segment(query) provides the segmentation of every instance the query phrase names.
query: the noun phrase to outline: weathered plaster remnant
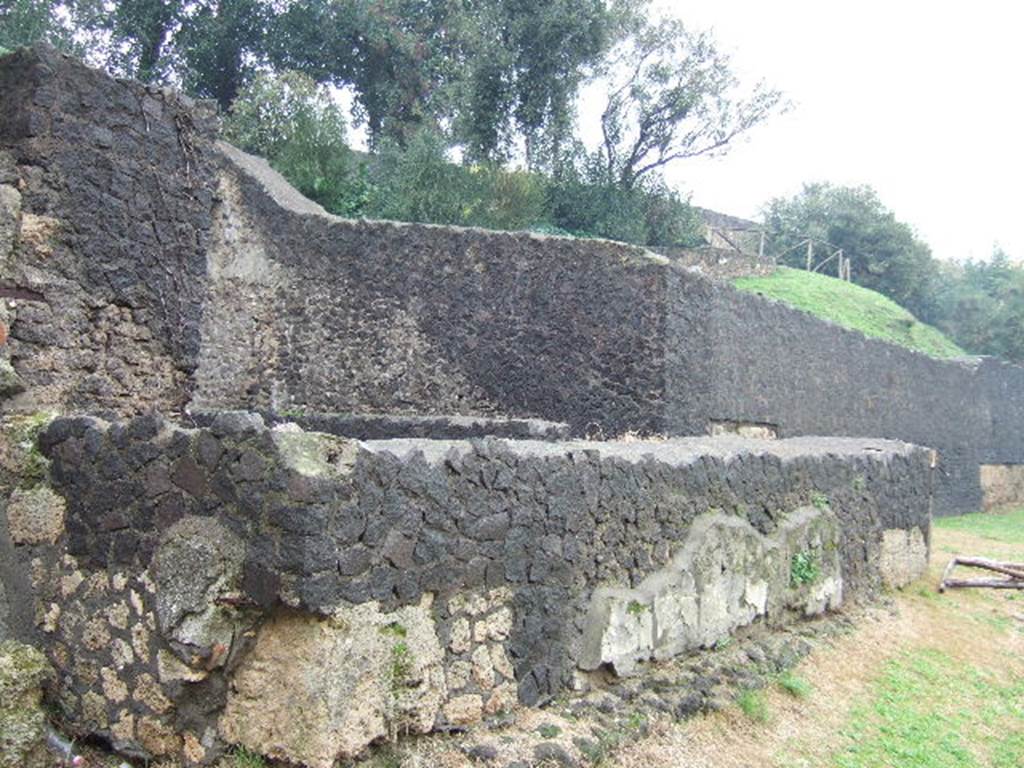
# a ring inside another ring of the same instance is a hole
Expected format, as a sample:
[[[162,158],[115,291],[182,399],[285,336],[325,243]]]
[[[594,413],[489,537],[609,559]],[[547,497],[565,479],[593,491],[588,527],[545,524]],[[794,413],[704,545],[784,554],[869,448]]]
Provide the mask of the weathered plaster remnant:
[[[339,757],[354,757],[374,741],[398,732],[423,733],[431,730],[446,696],[443,654],[431,612],[432,597],[425,595],[419,604],[385,613],[376,602],[345,608],[326,618],[286,611],[273,617],[260,628],[256,643],[235,674],[220,728],[223,738],[275,758],[291,760],[316,768],[330,768]]]
[[[779,622],[782,611],[795,610],[808,617],[839,606],[842,599],[842,580],[839,553],[840,528],[834,515],[826,510],[802,508],[787,516],[774,534],[763,535],[739,517],[712,512],[695,519],[686,538],[669,565],[644,579],[636,589],[601,588],[593,594],[584,634],[584,651],[579,665],[588,671],[608,663],[620,674],[630,674],[638,661],[669,658],[684,652],[713,646],[737,629],[765,616]],[[807,556],[816,566],[816,575],[810,584],[794,584],[790,574],[794,556]]]
[[[204,660],[207,670],[222,665],[237,633],[250,625],[234,607],[224,604],[222,598],[238,593],[240,585],[245,549],[243,542],[220,522],[209,518],[185,517],[170,528],[164,535],[154,557],[153,574],[156,587],[156,613],[161,633],[186,663],[193,663],[200,658]]]

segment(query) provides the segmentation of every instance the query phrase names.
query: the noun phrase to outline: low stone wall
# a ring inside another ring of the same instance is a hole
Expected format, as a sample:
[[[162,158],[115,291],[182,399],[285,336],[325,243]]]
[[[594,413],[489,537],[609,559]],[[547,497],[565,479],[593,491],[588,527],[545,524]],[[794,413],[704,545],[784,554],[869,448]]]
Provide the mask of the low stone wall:
[[[282,425],[272,429],[254,414],[224,413],[203,428],[183,429],[151,415],[113,424],[91,418],[58,418],[41,433],[40,446],[51,462],[50,481],[22,488],[7,509],[5,528],[31,588],[10,593],[35,620],[35,636],[59,674],[50,698],[76,733],[100,735],[125,754],[147,757],[175,755],[191,764],[209,761],[230,743],[319,768],[389,735],[463,725],[522,702],[536,705],[570,686],[586,685],[586,670],[608,667],[627,674],[640,662],[710,646],[752,621],[784,623],[916,577],[928,556],[930,453],[907,444],[869,440],[698,438],[653,442],[592,442],[392,440],[358,442]]]

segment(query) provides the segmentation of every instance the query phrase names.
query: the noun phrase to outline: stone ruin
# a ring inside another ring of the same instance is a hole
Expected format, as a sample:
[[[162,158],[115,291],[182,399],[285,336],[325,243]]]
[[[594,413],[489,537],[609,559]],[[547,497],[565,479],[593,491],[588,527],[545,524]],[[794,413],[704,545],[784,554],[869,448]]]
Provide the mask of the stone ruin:
[[[940,362],[863,337],[704,278],[673,260],[618,243],[336,218],[300,196],[263,162],[217,141],[214,113],[172,92],[114,80],[43,47],[0,58],[0,371],[5,427],[0,456],[0,634],[40,648],[54,669],[45,694],[71,734],[100,738],[123,755],[209,765],[230,745],[318,768],[397,735],[463,727],[521,704],[534,706],[651,663],[708,648],[753,624],[782,626],[911,582],[927,564],[931,515],[980,508],[993,476],[1009,498],[1024,451],[1022,370],[989,359]]]

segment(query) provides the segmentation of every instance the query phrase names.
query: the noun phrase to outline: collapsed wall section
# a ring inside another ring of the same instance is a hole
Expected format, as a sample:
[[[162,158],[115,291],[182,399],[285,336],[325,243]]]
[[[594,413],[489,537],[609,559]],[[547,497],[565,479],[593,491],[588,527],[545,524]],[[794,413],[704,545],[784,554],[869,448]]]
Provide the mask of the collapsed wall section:
[[[580,679],[581,671],[607,665],[626,673],[638,662],[708,646],[751,621],[779,623],[828,609],[886,584],[900,585],[920,573],[927,559],[930,469],[927,451],[906,444],[869,440],[703,438],[653,442],[592,442],[384,440],[360,443],[283,426],[270,429],[254,414],[222,414],[207,428],[186,431],[152,416],[112,424],[89,418],[58,419],[39,438],[52,466],[50,483],[24,490],[8,520],[17,555],[33,584],[17,598],[29,602],[41,643],[60,673],[53,700],[76,733],[101,735],[126,754],[208,760],[229,742],[309,765],[324,766],[392,733],[462,725],[514,704],[542,702]],[[340,654],[359,663],[328,664]]]

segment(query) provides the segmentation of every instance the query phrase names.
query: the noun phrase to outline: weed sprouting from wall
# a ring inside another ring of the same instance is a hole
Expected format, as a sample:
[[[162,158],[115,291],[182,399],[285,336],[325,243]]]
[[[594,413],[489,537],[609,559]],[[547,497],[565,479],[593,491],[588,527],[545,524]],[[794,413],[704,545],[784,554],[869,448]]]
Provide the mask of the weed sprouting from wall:
[[[821,574],[821,563],[817,554],[809,551],[795,553],[791,558],[790,573],[791,586],[795,588],[816,582]]]
[[[820,492],[814,492],[811,496],[811,503],[816,508],[823,511],[829,508],[830,502],[828,495]]]

